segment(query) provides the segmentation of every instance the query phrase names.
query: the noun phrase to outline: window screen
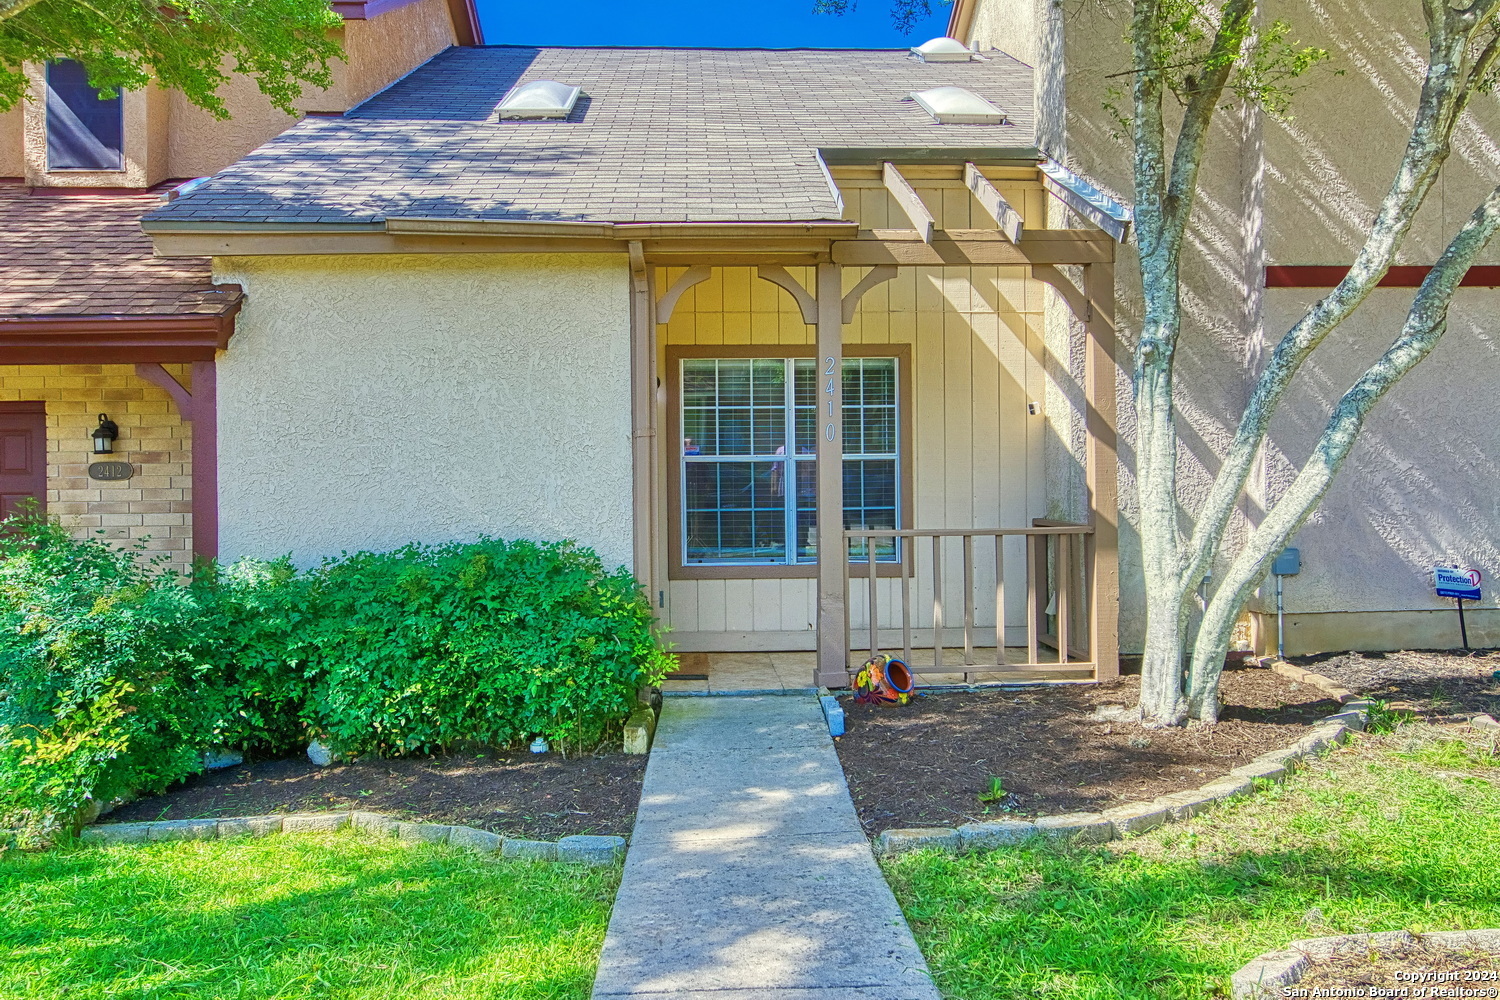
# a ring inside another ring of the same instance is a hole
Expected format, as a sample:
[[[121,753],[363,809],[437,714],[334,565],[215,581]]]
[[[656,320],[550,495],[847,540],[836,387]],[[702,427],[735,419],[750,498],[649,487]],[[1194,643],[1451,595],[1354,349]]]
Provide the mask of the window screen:
[[[817,560],[816,504],[817,382],[813,359],[736,358],[681,361],[683,559],[686,565],[732,564],[755,565],[810,563]],[[899,455],[897,370],[895,358],[853,358],[843,361],[845,527],[850,528],[895,528],[899,523]],[[877,558],[893,562],[897,550],[891,540],[877,542]]]
[[[76,61],[67,60],[48,63],[47,70],[46,124],[48,168],[52,170],[122,170],[123,127],[122,102],[118,91],[113,97],[101,99],[97,88],[90,85],[83,65]]]

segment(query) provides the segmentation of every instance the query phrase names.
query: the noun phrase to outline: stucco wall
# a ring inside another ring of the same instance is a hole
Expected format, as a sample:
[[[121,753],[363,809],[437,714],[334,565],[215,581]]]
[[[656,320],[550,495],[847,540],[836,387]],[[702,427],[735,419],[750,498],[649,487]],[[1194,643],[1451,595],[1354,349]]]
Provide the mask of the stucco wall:
[[[1262,275],[1266,264],[1348,264],[1403,151],[1427,46],[1417,6],[1400,0],[1311,4],[1304,0],[1277,0],[1263,14],[1288,20],[1303,43],[1327,46],[1335,57],[1296,98],[1292,119],[1280,122],[1243,107],[1221,112],[1205,162],[1202,190],[1184,260],[1183,304],[1187,320],[1179,363],[1182,503],[1189,512],[1198,508],[1266,354],[1317,291],[1266,291]],[[1437,606],[1419,570],[1433,558],[1462,559],[1500,573],[1500,558],[1487,541],[1500,535],[1500,513],[1488,494],[1485,456],[1500,446],[1483,398],[1494,383],[1494,292],[1463,292],[1447,340],[1428,362],[1387,398],[1314,523],[1298,538],[1309,566],[1287,597],[1292,612],[1425,610]],[[973,20],[974,40],[1039,60],[1038,122],[1062,121],[1055,133],[1043,128],[1043,148],[1127,201],[1131,200],[1130,152],[1105,104],[1127,67],[1125,7],[982,0]],[[1264,463],[1230,533],[1228,552],[1288,483],[1327,417],[1330,404],[1397,332],[1412,291],[1381,291],[1319,351],[1275,424]],[[1500,114],[1493,97],[1481,96],[1458,130],[1453,158],[1397,262],[1429,265],[1494,179]],[[1122,650],[1140,649],[1143,600],[1133,467],[1135,434],[1127,372],[1142,305],[1132,246],[1124,246],[1119,261]],[[1360,645],[1359,620],[1350,617],[1346,645]],[[1485,258],[1500,261],[1500,246]]]
[[[371,20],[345,22],[344,43],[347,59],[336,71],[338,94],[344,105],[336,110],[346,110],[386,87],[449,46],[457,43],[446,0],[419,0],[414,3],[379,15]]]
[[[242,283],[248,296],[234,338],[219,362],[220,506],[221,550],[227,557],[292,555],[303,564],[346,550],[392,548],[410,541],[438,542],[487,534],[538,539],[572,538],[594,547],[611,566],[628,564],[632,554],[628,263],[623,255],[488,255],[322,256],[217,259],[216,280]]]
[[[25,173],[23,107],[17,106],[0,113],[0,178],[22,178]]]

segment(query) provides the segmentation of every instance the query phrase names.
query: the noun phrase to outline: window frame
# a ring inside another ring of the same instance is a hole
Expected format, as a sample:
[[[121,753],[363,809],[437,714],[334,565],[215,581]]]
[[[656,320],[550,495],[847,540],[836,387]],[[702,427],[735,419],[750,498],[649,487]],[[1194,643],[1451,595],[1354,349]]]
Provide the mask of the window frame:
[[[682,457],[680,453],[682,436],[681,361],[700,359],[817,359],[816,344],[728,345],[666,345],[666,446],[668,545],[668,580],[715,579],[783,579],[816,578],[822,557],[821,540],[818,562],[761,564],[687,564],[683,555]],[[913,467],[912,344],[846,344],[843,349],[843,358],[896,358],[897,381],[898,440],[897,447],[898,528],[909,528],[912,512],[914,474]],[[900,562],[877,562],[878,576],[897,577],[904,571]],[[849,564],[864,569],[863,560]]]

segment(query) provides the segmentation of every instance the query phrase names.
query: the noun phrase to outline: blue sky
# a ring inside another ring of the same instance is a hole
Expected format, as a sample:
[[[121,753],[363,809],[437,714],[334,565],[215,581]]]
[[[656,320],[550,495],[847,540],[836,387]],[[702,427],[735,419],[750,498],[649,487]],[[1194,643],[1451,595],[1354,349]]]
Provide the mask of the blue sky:
[[[548,0],[476,0],[487,44],[632,45],[741,47],[907,47],[944,34],[951,6],[941,0],[931,0],[933,15],[919,22],[908,36],[898,33],[893,26],[888,0],[861,0],[854,11],[841,16],[812,13],[813,0],[754,0],[750,3],[732,4],[700,0],[647,0],[643,3],[629,3],[618,0],[577,0],[569,4]]]

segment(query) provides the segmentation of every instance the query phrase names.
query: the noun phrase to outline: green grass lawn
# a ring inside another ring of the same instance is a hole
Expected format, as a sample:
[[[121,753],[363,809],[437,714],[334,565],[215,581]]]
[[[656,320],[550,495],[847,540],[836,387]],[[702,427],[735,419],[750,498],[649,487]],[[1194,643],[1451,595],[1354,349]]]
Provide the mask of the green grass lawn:
[[[490,859],[457,849],[361,839],[353,833],[65,849],[43,854],[0,856],[0,997],[10,1000],[77,998],[288,1000],[342,998],[433,1000],[587,1000],[619,875],[617,870]]]
[[[955,857],[928,852],[892,858],[884,867],[940,986],[950,1000],[1005,998],[1198,998],[1227,995],[1228,978],[1243,962],[1294,939],[1361,931],[1500,928],[1500,759],[1486,740],[1413,724],[1386,736],[1369,736],[1312,763],[1285,787],[1274,787],[1183,824],[1164,827],[1128,842],[1074,849],[1040,844]]]

